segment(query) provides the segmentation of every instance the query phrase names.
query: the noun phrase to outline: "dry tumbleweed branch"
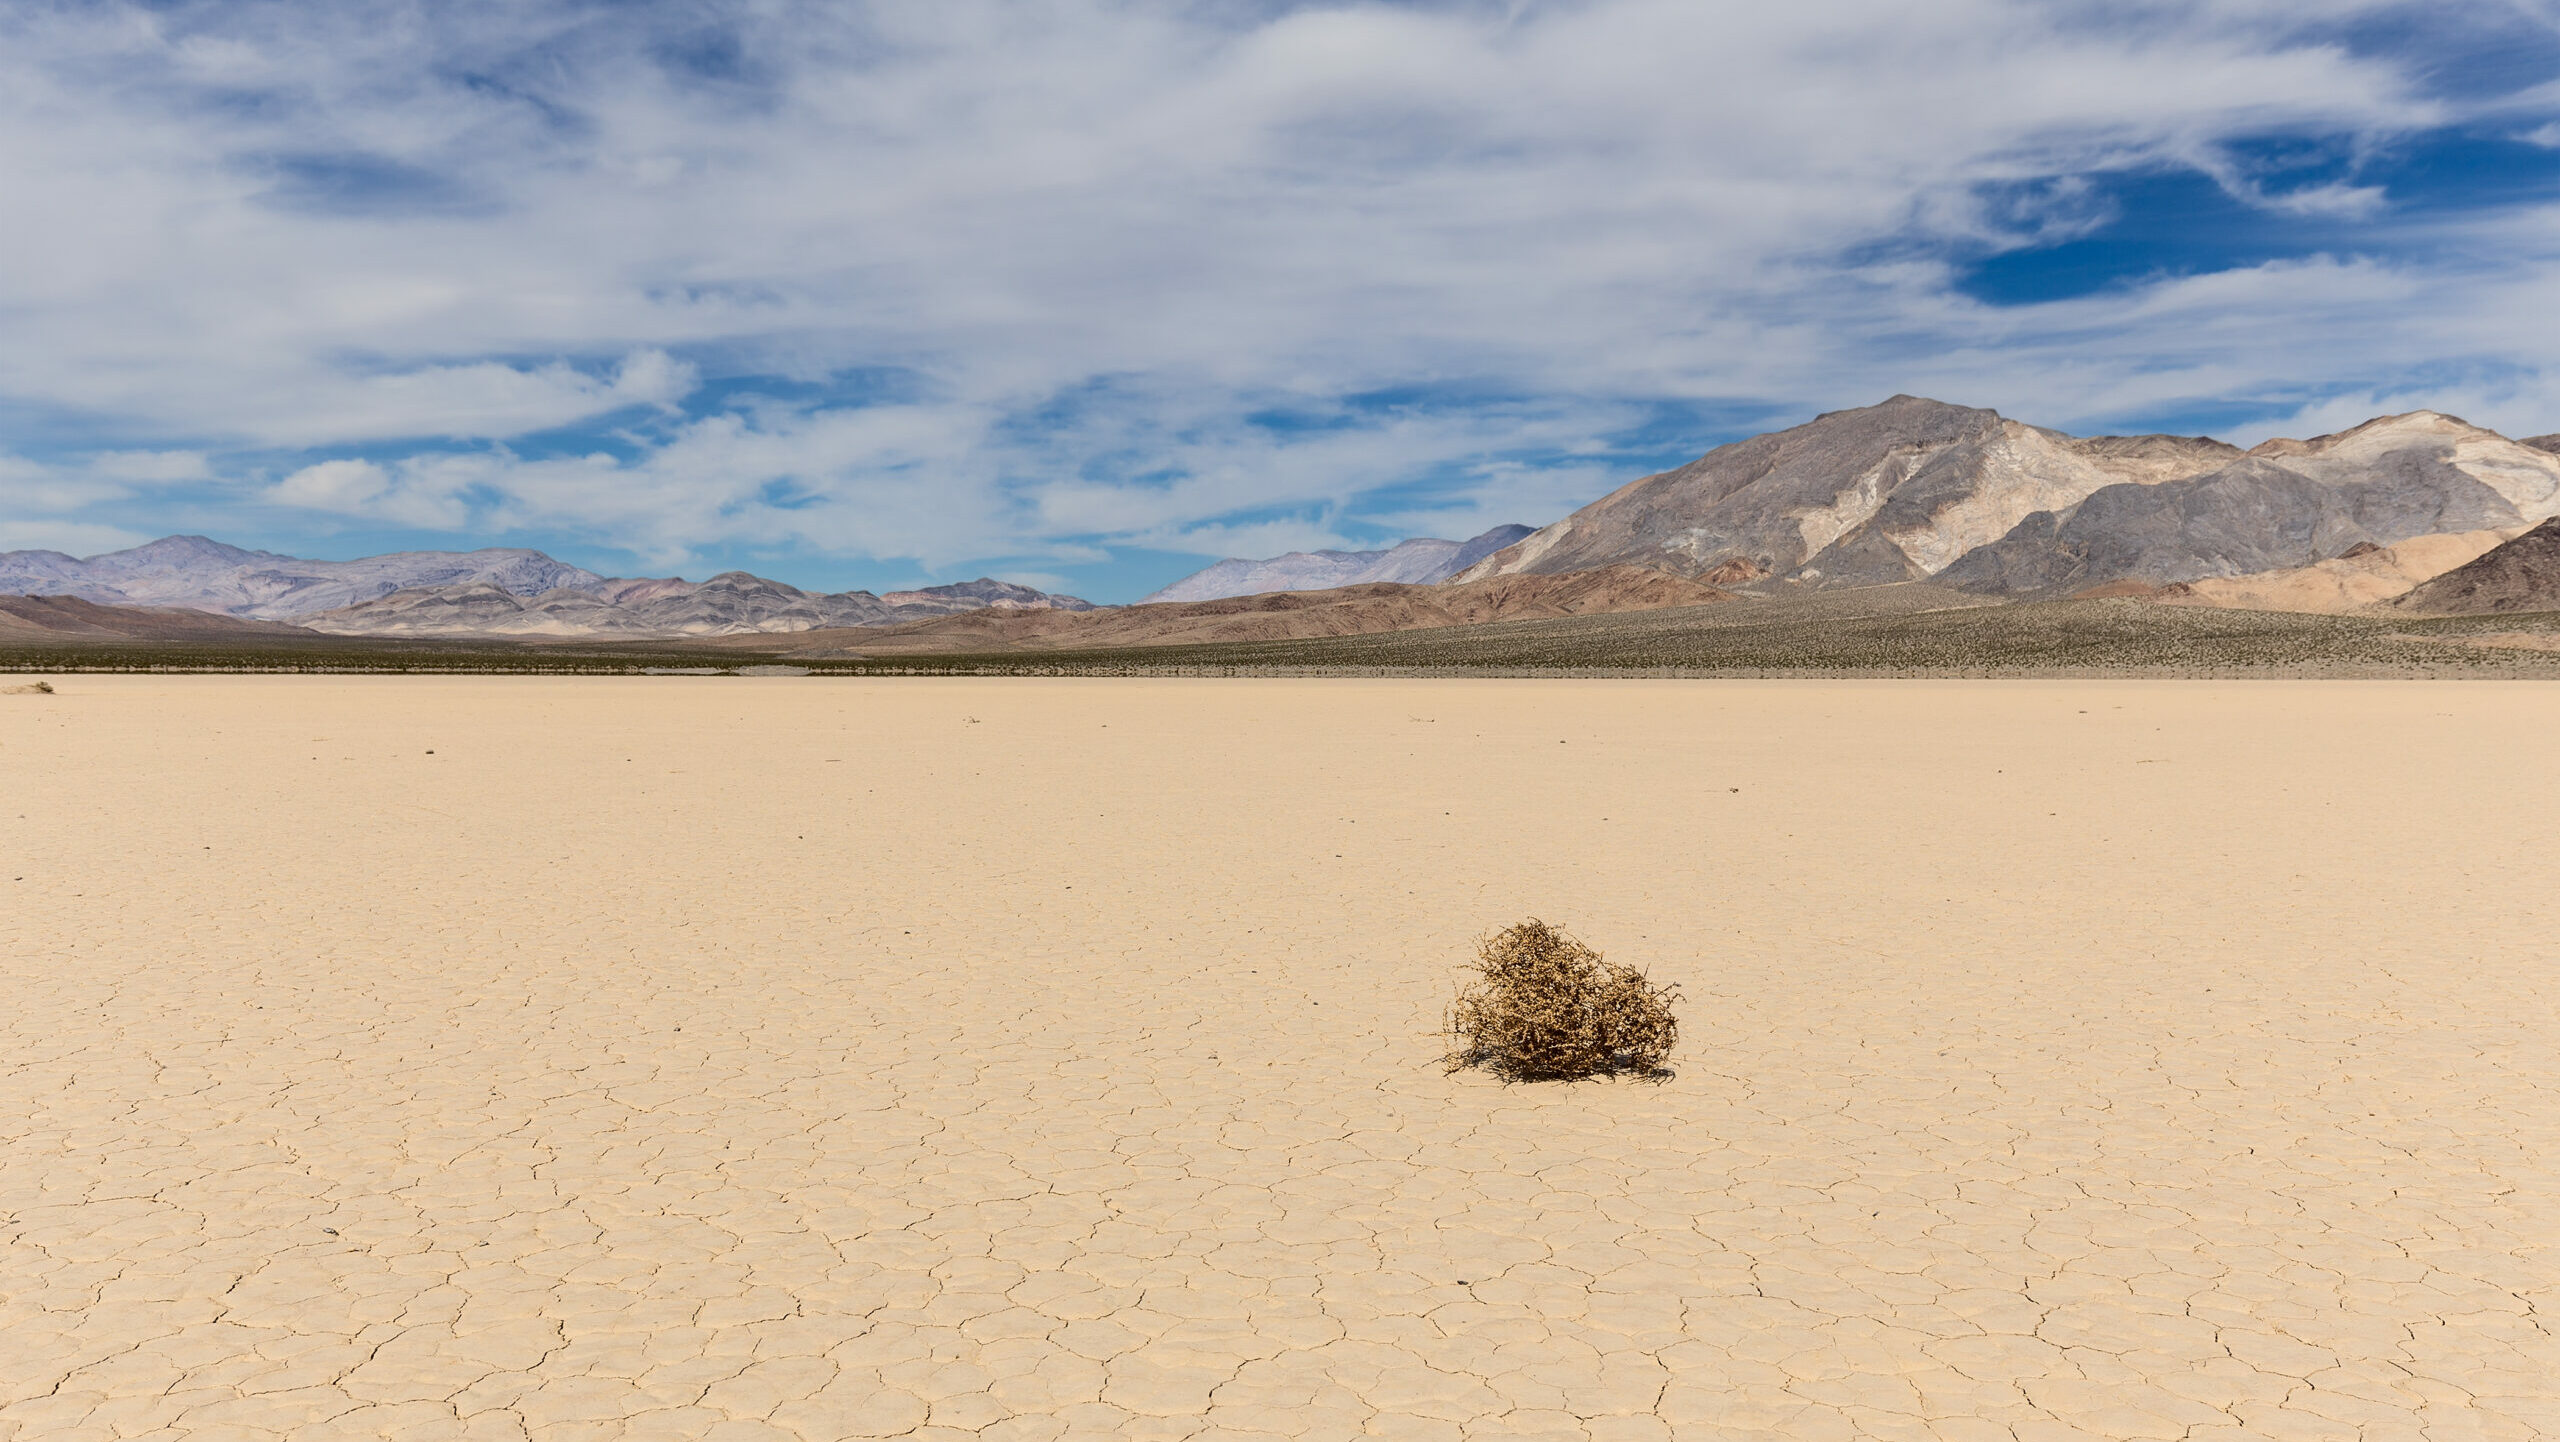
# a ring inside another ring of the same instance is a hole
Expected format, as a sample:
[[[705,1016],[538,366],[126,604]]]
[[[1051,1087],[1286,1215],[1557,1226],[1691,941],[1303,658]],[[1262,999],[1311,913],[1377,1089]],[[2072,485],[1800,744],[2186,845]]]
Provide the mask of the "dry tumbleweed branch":
[[[1474,966],[1475,980],[1460,993],[1448,1012],[1447,1032],[1453,1043],[1443,1059],[1449,1072],[1480,1064],[1510,1080],[1573,1079],[1604,1073],[1658,1074],[1677,1038],[1677,1023],[1670,1006],[1679,999],[1676,986],[1655,987],[1638,969],[1608,962],[1599,953],[1559,930],[1533,918],[1482,939]]]

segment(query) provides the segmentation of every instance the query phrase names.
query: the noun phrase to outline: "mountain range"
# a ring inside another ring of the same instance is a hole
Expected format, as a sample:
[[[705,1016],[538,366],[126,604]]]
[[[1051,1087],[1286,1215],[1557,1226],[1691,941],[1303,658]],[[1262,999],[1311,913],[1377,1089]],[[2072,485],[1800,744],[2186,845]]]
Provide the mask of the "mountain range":
[[[2337,435],[2266,442],[2246,452],[2210,438],[2149,435],[2078,439],[1981,410],[1900,395],[1876,406],[1827,414],[1804,425],[1720,447],[1690,465],[1636,480],[1459,573],[1458,580],[1619,564],[1649,565],[1723,585],[1861,586],[1923,579],[1992,595],[2061,595],[2127,579],[2159,585],[2313,565],[2362,544],[2385,546],[2429,533],[2520,529],[2560,512],[2560,459],[2542,438],[2523,444],[2434,411],[2379,418]]]
[[[311,561],[181,535],[83,561],[51,550],[0,553],[0,590],[57,599],[11,611],[0,629],[86,635],[210,635],[191,615],[360,637],[697,638],[812,634],[810,645],[838,651],[1130,645],[1334,636],[1930,582],[1932,596],[2009,600],[2115,596],[2174,605],[2380,615],[2560,611],[2560,436],[2513,440],[2434,410],[2380,417],[2340,433],[2240,448],[2210,438],[2149,435],[2078,438],[1976,409],[1904,395],[1714,449],[1690,464],[1635,480],[1541,529],[1501,526],[1464,542],[1418,537],[1386,550],[1225,559],[1105,616],[1088,602],[989,579],[908,591],[815,593],[736,570],[707,579],[607,578],[534,551],[408,552],[341,562]]]
[[[316,561],[231,546],[199,536],[172,536],[131,549],[83,559],[44,550],[0,553],[0,594],[74,598],[110,607],[178,608],[257,621],[286,622],[326,634],[398,636],[694,636],[889,625],[982,608],[1091,610],[1091,602],[989,579],[876,595],[870,592],[813,593],[736,570],[697,583],[675,578],[608,578],[529,549],[496,548],[462,552],[403,552],[344,561]]]
[[[670,581],[609,582],[597,589],[559,588],[523,596],[487,580],[399,590],[369,601],[298,618],[301,626],[327,634],[392,636],[667,637],[799,632],[818,628],[887,626],[978,609],[1085,611],[1097,609],[1089,602],[990,579],[877,595],[867,591],[817,594],[738,570],[697,583]]]
[[[1435,585],[1532,533],[1531,526],[1501,525],[1463,542],[1432,538],[1409,538],[1386,550],[1293,552],[1269,559],[1226,558],[1147,595],[1138,604],[1203,601],[1275,592],[1310,591],[1379,583]]]
[[[201,536],[179,535],[82,560],[57,551],[27,550],[0,553],[0,593],[73,596],[109,605],[171,606],[264,620],[289,620],[370,600],[404,588],[481,582],[526,595],[561,588],[587,589],[607,585],[606,578],[532,550],[495,548],[465,552],[404,552],[339,562],[309,560],[227,545]]]

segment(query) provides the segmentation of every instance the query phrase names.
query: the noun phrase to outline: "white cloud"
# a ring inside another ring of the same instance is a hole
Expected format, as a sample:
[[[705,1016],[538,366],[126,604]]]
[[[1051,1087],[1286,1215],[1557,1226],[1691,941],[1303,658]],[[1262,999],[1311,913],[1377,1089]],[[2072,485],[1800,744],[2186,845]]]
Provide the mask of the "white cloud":
[[[125,487],[77,468],[46,464],[0,451],[0,501],[5,501],[6,513],[63,513],[125,494]]]
[[[389,494],[393,484],[383,468],[369,460],[340,459],[315,464],[288,475],[271,489],[268,498],[279,504],[358,513]]]
[[[202,451],[106,451],[88,457],[87,469],[95,475],[116,480],[150,484],[169,484],[211,480],[215,474],[207,456]]]
[[[494,362],[435,366],[346,380],[331,387],[316,406],[308,401],[290,411],[270,410],[252,433],[261,440],[312,443],[410,436],[507,437],[562,426],[634,405],[666,406],[691,391],[694,369],[673,361],[660,349],[632,352],[609,382],[560,363],[527,368]]]
[[[505,438],[566,426],[642,405],[665,410],[691,392],[698,381],[698,370],[653,347],[631,352],[608,379],[559,362],[528,366],[494,361],[424,366],[371,374],[313,373],[295,388],[226,400],[229,409],[214,427],[218,435],[260,444],[296,446],[421,437],[466,439]]]
[[[680,565],[702,546],[722,541],[777,543],[805,540],[838,553],[954,560],[1006,547],[1018,533],[980,453],[989,417],[947,407],[881,407],[716,415],[685,424],[630,463],[604,451],[575,457],[525,458],[504,450],[426,453],[386,462],[342,458],[305,467],[273,484],[263,498],[277,505],[456,531],[478,518],[491,529],[545,528],[626,548],[656,564]]]
[[[85,557],[135,546],[152,538],[143,533],[111,525],[50,518],[0,517],[0,550],[52,550],[79,557]]]
[[[459,491],[476,478],[469,467],[458,467],[447,458],[418,458],[399,463],[394,470],[364,459],[338,459],[310,465],[287,475],[267,490],[264,499],[275,505],[446,531],[460,530],[469,519],[469,509]]]
[[[0,550],[49,549],[83,556],[133,545],[150,538],[126,526],[92,518],[84,513],[127,497],[133,489],[130,472],[169,468],[166,459],[125,455],[96,456],[87,463],[48,463],[0,451]]]
[[[631,352],[620,364],[609,392],[613,398],[627,404],[642,404],[669,409],[689,395],[699,383],[698,367],[674,359],[661,349],[651,348]]]
[[[2006,311],[1956,297],[1927,243],[2067,239],[2108,218],[2080,176],[2112,166],[2193,165],[2264,208],[2371,219],[2381,197],[2366,183],[2271,191],[2230,156],[2238,138],[2308,129],[2374,143],[2456,116],[2403,65],[2298,36],[2302,7],[2251,0],[2085,8],[2014,0],[1827,0],[1786,7],[1633,0],[1532,3],[1193,5],[1164,0],[925,0],[617,8],[609,22],[571,5],[239,2],[216,7],[42,6],[0,14],[0,309],[0,402],[97,426],[101,448],[286,448],[252,494],[285,507],[420,526],[569,533],[671,559],[719,542],[923,561],[1062,554],[1097,537],[1201,549],[1336,540],[1387,523],[1454,533],[1552,512],[1626,477],[1604,454],[1566,469],[1517,463],[1631,424],[1638,404],[1741,397],[1809,410],[1923,389],[2061,424],[2208,397],[2382,391],[2409,369],[2495,357],[2513,372],[2560,371],[2560,346],[2513,303],[2560,255],[2550,212],[2448,237],[2441,265],[2339,256]],[[714,381],[759,373],[813,384],[820,397],[687,419],[673,411]],[[629,424],[609,459],[451,447],[585,425]],[[1343,398],[1400,388],[1542,399],[1362,408]],[[671,63],[703,33],[724,37],[734,64]],[[1313,412],[1302,428],[1253,423],[1265,407]],[[890,371],[886,401],[836,377]]]

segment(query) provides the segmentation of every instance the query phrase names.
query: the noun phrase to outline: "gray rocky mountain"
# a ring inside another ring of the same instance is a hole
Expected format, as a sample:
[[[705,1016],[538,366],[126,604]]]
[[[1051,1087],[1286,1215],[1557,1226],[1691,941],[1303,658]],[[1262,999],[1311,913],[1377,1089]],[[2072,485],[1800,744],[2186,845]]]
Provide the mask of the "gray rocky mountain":
[[[2111,484],[2153,484],[2208,473],[2241,458],[2239,449],[2210,439],[2161,436],[2077,438],[2004,418],[1997,413],[1904,395],[1875,406],[1830,413],[1803,425],[1720,447],[1689,465],[1639,479],[1456,575],[1461,582],[1505,574],[1565,572],[1610,564],[1639,564],[1730,586],[1770,576],[1820,586],[1875,584],[1934,576],[1967,552],[2000,539],[2036,512],[2064,510]]]
[[[2550,519],[2469,563],[2426,582],[2388,603],[2393,609],[2432,615],[2560,611],[2560,518]]]
[[[1027,586],[982,577],[972,581],[885,593],[879,598],[891,607],[912,610],[920,608],[935,614],[950,614],[979,609],[1014,609],[1080,611],[1100,609],[1095,604],[1072,596],[1042,592]]]
[[[0,594],[71,597],[109,606],[175,607],[245,618],[303,623],[337,635],[706,635],[891,624],[986,607],[1091,610],[1091,603],[987,578],[878,596],[862,591],[820,595],[738,571],[695,583],[676,578],[607,578],[530,549],[494,548],[464,552],[401,552],[346,561],[317,561],[234,547],[199,536],[172,536],[139,547],[82,559],[53,551],[0,552]]]
[[[1938,574],[1939,584],[1999,594],[2068,591],[2128,577],[2160,582],[2240,575],[2310,565],[2372,540],[2344,497],[2330,488],[2262,458],[2250,457],[2207,476],[2150,486],[2120,485],[2103,488],[2065,512],[2038,511],[1994,544],[1976,548]]]
[[[607,580],[593,592],[598,598],[618,605],[633,604],[662,596],[689,592],[702,583],[671,578],[617,578]]]
[[[2519,444],[2547,452],[2560,453],[2560,433],[2521,438]]]
[[[821,626],[863,626],[885,624],[899,618],[895,609],[870,592],[818,595],[740,570],[718,574],[687,592],[662,595],[625,606],[628,621],[615,629],[663,635],[712,635],[816,629]]]
[[[2423,411],[2374,420],[2332,436],[2263,442],[2240,461],[2203,476],[2154,484],[2106,486],[2072,505],[2029,515],[1998,541],[1970,552],[1936,575],[1939,583],[1992,594],[2066,592],[2119,581],[2165,584],[2313,565],[2362,545],[2389,546],[2422,535],[2520,528],[2560,513],[2560,458],[2439,413]]]
[[[573,598],[584,607],[614,609],[589,593],[557,589],[534,598],[519,597],[490,582],[466,582],[455,585],[411,588],[306,618],[309,628],[331,634],[380,635],[577,634],[527,619],[528,602]]]
[[[309,560],[229,546],[200,536],[172,536],[134,548],[81,560],[52,550],[0,553],[0,593],[74,596],[105,604],[180,607],[265,620],[285,620],[355,604],[411,587],[485,583],[517,595],[535,595],[552,589],[600,587],[605,578],[529,549],[495,548],[466,552],[403,552],[339,562]]]
[[[2358,519],[2382,545],[2417,534],[2530,524],[2560,511],[2560,458],[2442,413],[2424,410],[2370,420],[2346,431],[2305,440],[2268,440],[2250,452],[2335,488],[2348,497]]]
[[[989,579],[880,595],[862,591],[819,595],[737,570],[698,583],[664,580],[608,583],[598,591],[562,588],[526,597],[485,581],[407,589],[359,604],[303,618],[301,624],[315,631],[344,635],[425,636],[673,637],[796,632],[823,628],[887,626],[980,609],[1090,611],[1092,603]]]
[[[1925,579],[1996,595],[2065,592],[2126,580],[2158,585],[2311,566],[2362,544],[2389,546],[2420,535],[2519,529],[2560,511],[2560,456],[2432,411],[2380,418],[2332,436],[2266,442],[2247,453],[2213,439],[2154,436],[2075,438],[1981,410],[1900,395],[1880,405],[1825,415],[1805,425],[1720,447],[1690,465],[1637,480],[1459,574],[1459,580],[1634,562],[1724,585],[1852,586]]]
[[[1139,604],[1202,601],[1276,592],[1316,590],[1375,583],[1437,584],[1531,534],[1532,528],[1516,524],[1496,527],[1464,542],[1433,538],[1410,538],[1387,550],[1294,552],[1267,559],[1226,558],[1144,597]]]
[[[225,545],[200,536],[169,536],[139,547],[82,559],[52,550],[25,550],[0,553],[0,593],[77,597],[105,604],[133,604],[140,595],[203,585],[272,563],[290,563],[292,558]]]

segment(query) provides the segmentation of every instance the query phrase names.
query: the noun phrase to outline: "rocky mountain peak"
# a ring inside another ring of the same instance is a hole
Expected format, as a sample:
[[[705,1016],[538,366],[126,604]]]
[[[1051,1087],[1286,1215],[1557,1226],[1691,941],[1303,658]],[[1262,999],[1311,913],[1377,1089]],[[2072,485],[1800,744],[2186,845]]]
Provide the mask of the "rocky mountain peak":
[[[2110,437],[2094,443],[2003,418],[1998,412],[1904,394],[1869,407],[1826,413],[1803,425],[1721,446],[1686,466],[1639,479],[1457,575],[1463,581],[1514,573],[1556,573],[1607,564],[1645,565],[1687,576],[1754,574],[1821,586],[1899,582],[1933,574],[1970,550],[1998,539],[2031,513],[2069,506],[2109,483],[2161,481],[2213,469],[2239,454],[2218,442],[2176,437]]]
[[[2376,417],[2342,431],[2303,439],[2271,438],[2250,449],[2249,455],[2283,458],[2334,453],[2368,454],[2403,447],[2432,438],[2447,440],[2484,436],[2505,440],[2447,413],[2424,409]]]
[[[91,558],[93,563],[105,563],[130,568],[211,564],[235,566],[285,558],[273,553],[243,549],[194,534],[170,535],[124,551]]]
[[[1096,606],[1079,598],[1042,592],[1032,587],[981,576],[975,580],[887,593],[880,598],[888,604],[906,606],[949,606],[959,608],[1094,610]]]

